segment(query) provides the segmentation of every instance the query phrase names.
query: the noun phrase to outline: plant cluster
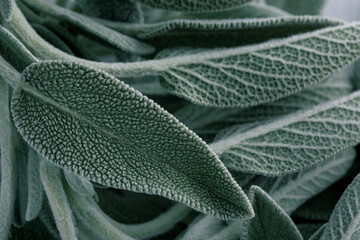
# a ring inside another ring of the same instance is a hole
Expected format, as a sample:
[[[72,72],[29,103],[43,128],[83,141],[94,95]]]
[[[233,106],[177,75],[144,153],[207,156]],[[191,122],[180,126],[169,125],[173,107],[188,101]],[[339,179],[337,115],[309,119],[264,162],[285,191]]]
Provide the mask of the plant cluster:
[[[133,239],[222,240],[242,239],[247,240],[360,239],[360,163],[356,159],[356,146],[360,141],[360,65],[351,74],[343,69],[360,57],[360,24],[317,16],[324,4],[325,0],[96,0],[59,0],[55,3],[44,0],[0,0],[0,143],[1,153],[0,176],[0,239],[127,240]]]

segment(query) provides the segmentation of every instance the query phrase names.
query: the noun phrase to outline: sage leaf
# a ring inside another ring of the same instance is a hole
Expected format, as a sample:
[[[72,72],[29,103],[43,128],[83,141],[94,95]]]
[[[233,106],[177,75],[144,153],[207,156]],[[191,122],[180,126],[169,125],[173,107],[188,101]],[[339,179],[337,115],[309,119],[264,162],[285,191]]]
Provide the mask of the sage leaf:
[[[183,46],[203,48],[226,47],[233,47],[248,44],[252,44],[276,38],[288,37],[292,35],[312,31],[326,27],[334,26],[343,24],[342,21],[321,17],[306,16],[294,17],[268,18],[260,19],[242,19],[197,20],[179,19],[149,24],[134,24],[118,22],[104,21],[99,22],[123,33],[142,39],[146,39],[147,42],[159,49]]]
[[[302,239],[301,234],[291,219],[267,193],[257,186],[253,186],[250,190],[250,196],[251,202],[253,206],[256,218],[250,219],[247,231],[248,238],[249,240],[256,239],[269,239],[267,240],[276,239],[280,240],[297,239]]]
[[[40,213],[39,218],[39,219],[44,226],[45,226],[48,231],[54,238],[58,240],[61,239],[60,235],[56,226],[55,220],[54,218],[50,207],[48,201],[44,201],[44,205]]]
[[[40,176],[40,162],[39,158],[37,154],[33,149],[29,148],[28,153],[27,172],[28,194],[26,211],[25,218],[27,221],[31,221],[35,219],[39,215],[43,205],[44,197],[44,191]]]
[[[68,184],[73,190],[82,195],[86,197],[91,197],[96,194],[93,186],[89,180],[83,177],[77,175],[73,173],[66,170],[64,170],[64,175],[66,180]]]
[[[309,239],[310,240],[320,240],[326,228],[327,224],[325,224],[317,230]]]
[[[224,227],[224,223],[220,220],[212,216],[200,215],[194,219],[184,232],[182,236],[179,237],[175,240],[207,240],[209,239],[218,232]]]
[[[58,18],[68,22],[78,27],[87,33],[94,37],[99,38],[111,45],[120,49],[126,52],[129,52],[135,54],[149,54],[154,51],[153,47],[137,40],[120,33],[112,30],[94,21],[90,18],[86,16],[58,6],[52,4],[41,0],[25,0],[26,3],[37,10]]]
[[[150,7],[163,9],[175,11],[192,12],[198,12],[217,11],[222,9],[226,9],[236,7],[251,1],[252,0],[185,0],[181,1],[173,0],[162,0],[158,1],[154,0],[134,0],[137,2],[141,3]]]
[[[210,239],[213,240],[228,239],[226,240],[239,239],[239,238],[248,240],[259,239],[269,240],[276,239],[280,240],[297,239],[303,239],[301,234],[292,220],[276,202],[263,190],[257,186],[252,186],[250,190],[250,200],[254,209],[255,217],[251,219],[243,221],[239,220],[232,222],[232,223]]]
[[[335,239],[352,240],[359,239],[360,235],[359,227],[360,225],[360,215],[359,200],[360,178],[358,174],[347,188],[336,205],[334,210],[324,231],[320,239],[322,240],[329,239]]]
[[[12,16],[14,2],[14,0],[0,0],[0,11],[2,18],[6,21],[10,21]]]
[[[299,173],[276,178],[268,178],[260,176],[249,182],[249,184],[255,184],[259,186],[267,192],[279,205],[286,213],[290,214],[309,199],[324,190],[345,175],[352,165],[356,156],[356,150],[351,148],[327,159],[319,164]]]
[[[268,120],[304,109],[318,105],[318,104],[350,94],[353,90],[352,84],[349,78],[345,72],[335,74],[331,77],[319,83],[305,89],[300,92],[279,100],[272,102],[245,109],[233,108],[213,108],[205,107],[193,104],[189,104],[175,112],[174,116],[195,132],[199,134],[217,134],[221,130],[236,124],[241,124]]]
[[[304,240],[307,240],[325,224],[319,223],[304,223],[302,224],[298,224],[296,225],[298,229],[303,237]]]
[[[359,137],[360,130],[359,126],[360,120],[359,110],[360,104],[360,90],[351,94],[335,100],[330,101],[308,109],[300,111],[260,124],[253,123],[246,125],[234,126],[219,133],[217,138],[210,146],[220,157],[227,167],[239,171],[271,176],[282,175],[299,171],[318,163],[342,150],[355,145],[359,141]]]
[[[16,90],[12,100],[13,118],[18,129],[26,141],[35,149],[52,162],[92,181],[112,187],[160,195],[185,204],[199,211],[225,219],[252,217],[252,210],[245,195],[218,158],[201,139],[152,101],[105,72],[74,63],[62,61],[47,61],[29,66],[22,74],[22,80],[29,90]]]
[[[327,28],[309,33],[298,35],[285,39],[267,42],[262,44],[236,48],[212,50],[208,50],[203,52],[184,56],[151,61],[151,68],[156,68],[164,78],[162,85],[170,92],[197,104],[216,107],[246,107],[272,101],[289,95],[328,77],[359,57],[360,53],[359,23],[352,23],[334,27]]]
[[[142,13],[139,5],[129,0],[109,0],[105,1],[99,0],[76,0],[76,2],[87,15],[94,17],[106,19],[114,21],[127,22],[135,23],[139,23],[143,21]]]
[[[319,14],[322,9],[322,8],[326,2],[326,0],[315,0],[317,1],[309,0],[295,0],[291,1],[287,0],[266,0],[266,3],[274,6],[292,14],[299,15],[315,15]]]
[[[40,162],[40,172],[41,178],[46,194],[46,195],[49,200],[50,205],[56,224],[57,228],[59,231],[62,240],[74,240],[78,239],[76,233],[76,228],[73,215],[63,187],[61,173],[59,169],[56,166],[44,159]]]
[[[0,209],[0,239],[7,239],[9,234],[14,212],[14,205],[17,187],[16,159],[16,155],[15,151],[16,147],[16,131],[11,120],[10,109],[10,92],[11,90],[8,84],[2,79],[0,74],[0,125],[1,133],[0,137],[1,157],[1,166]]]

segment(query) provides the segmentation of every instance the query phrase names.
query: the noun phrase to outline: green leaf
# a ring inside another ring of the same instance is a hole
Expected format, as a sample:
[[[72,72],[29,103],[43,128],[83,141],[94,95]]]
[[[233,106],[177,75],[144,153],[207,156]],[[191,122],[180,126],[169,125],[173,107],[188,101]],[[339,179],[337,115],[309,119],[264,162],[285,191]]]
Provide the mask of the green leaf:
[[[323,233],[326,228],[327,224],[325,224],[317,230],[309,239],[310,240],[320,240],[322,235],[323,235]]]
[[[336,155],[307,170],[294,174],[276,178],[258,177],[248,183],[258,185],[268,193],[280,206],[286,212],[290,214],[309,199],[324,190],[345,175],[352,165],[356,156],[356,151],[351,148]]]
[[[125,22],[140,23],[143,19],[141,10],[139,4],[134,3],[128,0],[109,0],[105,1],[101,0],[76,0],[76,1],[84,12],[86,14],[90,16],[111,20],[116,21]]]
[[[245,221],[238,220],[233,222],[227,227],[211,238],[211,240],[218,240],[225,239],[230,240],[241,239],[254,240],[256,239],[271,240],[275,239],[280,240],[285,240],[292,239],[290,240],[303,239],[301,234],[292,220],[276,202],[263,190],[257,186],[252,186],[250,190],[250,200],[254,209],[255,217]]]
[[[260,188],[256,186],[252,186],[250,190],[250,197],[255,213],[255,217],[249,220],[249,224],[247,230],[248,240],[257,239],[271,240],[274,239],[280,240],[297,239],[302,239],[301,235],[297,228],[291,219],[277,203],[265,192]]]
[[[218,11],[224,9],[233,8],[244,4],[252,0],[184,0],[180,1],[176,0],[159,0],[161,1],[153,0],[135,0],[135,1],[154,8],[158,8],[175,11],[192,12],[197,12]]]
[[[37,61],[37,60],[25,47],[14,35],[5,28],[0,25],[0,55],[8,62],[19,71],[23,70],[30,64]]]
[[[96,22],[90,18],[86,16],[55,5],[49,3],[41,0],[25,0],[26,3],[35,9],[46,14],[53,16],[57,18],[68,22],[79,28],[93,37],[101,39],[109,44],[126,52],[129,52],[135,54],[149,54],[154,51],[153,47],[137,40],[120,33],[112,30]]]
[[[321,237],[321,240],[331,239],[354,240],[359,239],[360,235],[359,226],[360,228],[360,209],[359,205],[360,183],[360,175],[356,176],[352,182],[347,188],[336,205],[334,210],[324,231]]]
[[[272,102],[245,109],[231,108],[221,109],[223,108],[213,108],[205,107],[193,104],[189,104],[175,112],[174,116],[195,132],[199,134],[217,134],[220,130],[235,124],[241,124],[267,120],[294,112],[303,109],[311,107],[329,100],[335,99],[348,94],[352,92],[353,88],[349,78],[345,72],[335,74],[331,77],[300,92],[279,100]]]
[[[182,234],[181,236],[176,239],[178,240],[207,240],[209,239],[223,228],[225,225],[222,221],[214,217],[206,215],[199,215],[199,216],[195,218],[192,222]]]
[[[40,162],[39,158],[37,154],[33,149],[29,148],[28,152],[27,173],[28,194],[26,211],[25,218],[27,221],[31,221],[39,215],[43,205],[44,197],[44,191],[40,176]]]
[[[194,54],[151,61],[143,64],[155,69],[163,75],[164,79],[162,83],[164,87],[174,94],[198,104],[217,107],[246,107],[272,101],[291,94],[328,77],[360,56],[360,40],[360,31],[358,22],[335,27],[328,28],[280,40],[272,41],[257,45],[237,48],[210,50]]]
[[[248,44],[252,44],[276,38],[288,37],[292,35],[312,31],[326,27],[344,24],[341,21],[327,18],[306,16],[296,17],[291,17],[256,19],[241,19],[197,20],[179,19],[149,24],[134,24],[106,21],[99,21],[102,23],[123,33],[142,39],[146,39],[146,41],[158,49],[182,46],[186,46],[202,48],[227,47],[233,47]]]
[[[57,48],[63,51],[72,55],[74,55],[74,54],[70,48],[68,47],[66,43],[51,31],[45,27],[41,25],[37,24],[32,24],[32,26],[37,33],[44,39]]]
[[[13,117],[17,127],[26,141],[41,154],[56,164],[98,183],[117,188],[160,195],[185,204],[199,211],[225,219],[252,217],[252,210],[245,195],[218,158],[203,141],[172,116],[152,101],[105,72],[69,62],[49,61],[29,66],[23,73],[21,86],[24,90],[16,90],[12,102]]]
[[[77,240],[76,228],[73,215],[62,184],[63,181],[60,170],[54,165],[46,160],[42,160],[40,163],[40,174],[43,185],[56,223],[57,228],[59,231],[61,239],[72,240]]]
[[[302,235],[304,239],[304,240],[308,240],[315,232],[325,224],[319,223],[301,223],[303,224],[298,224],[296,225],[298,229]]]
[[[0,0],[0,11],[2,18],[6,21],[10,21],[12,17],[13,9],[13,5],[15,4],[14,0]]]
[[[11,119],[10,108],[10,102],[11,90],[8,84],[1,77],[2,72],[0,70],[0,125],[1,133],[0,137],[1,161],[1,165],[0,208],[0,239],[7,239],[9,234],[14,212],[14,206],[17,188],[16,157],[16,140],[17,140],[15,128]]]
[[[334,100],[330,101],[308,109],[300,111],[259,124],[255,123],[244,125],[234,126],[219,133],[217,138],[210,146],[220,157],[226,166],[232,169],[244,172],[255,173],[272,176],[281,175],[300,171],[322,161],[340,151],[356,145],[359,141],[360,127],[360,113],[358,110],[360,106],[360,90],[347,96]]]
[[[266,0],[267,3],[274,6],[282,9],[292,14],[299,15],[316,15],[320,13],[323,7],[326,2],[326,0],[315,0],[317,1],[311,0]]]
[[[86,197],[91,197],[96,194],[93,186],[89,180],[83,177],[77,175],[69,171],[65,170],[64,171],[64,175],[66,180],[68,184],[73,190],[82,195]]]

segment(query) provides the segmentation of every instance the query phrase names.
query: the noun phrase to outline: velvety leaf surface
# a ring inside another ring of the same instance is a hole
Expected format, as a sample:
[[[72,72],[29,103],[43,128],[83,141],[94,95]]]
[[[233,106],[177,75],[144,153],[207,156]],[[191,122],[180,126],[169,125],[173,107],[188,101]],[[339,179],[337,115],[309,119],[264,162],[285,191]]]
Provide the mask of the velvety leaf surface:
[[[25,70],[21,79],[28,84],[27,90],[16,90],[12,102],[13,117],[17,127],[28,143],[49,160],[90,180],[112,187],[160,195],[186,204],[200,211],[225,219],[250,217],[252,213],[247,198],[218,158],[203,141],[172,116],[152,101],[108,74],[104,72],[73,63],[52,61],[32,65]]]
[[[317,194],[324,190],[345,175],[352,165],[356,156],[356,151],[353,149],[348,149],[310,168],[299,173],[276,178],[271,178],[260,176],[249,182],[249,186],[254,184],[259,186],[263,189],[279,204],[284,211],[290,214],[306,201]]]
[[[282,40],[276,40],[257,45],[236,48],[209,50],[198,53],[152,61],[143,64],[144,70],[149,69],[157,70],[165,78],[162,82],[163,86],[174,94],[198,104],[217,107],[246,107],[272,101],[291,94],[328,77],[359,57],[360,53],[360,30],[358,22],[340,26],[327,28],[309,33],[298,35]]]
[[[150,7],[165,9],[175,11],[192,12],[196,12],[217,11],[223,9],[231,8],[239,6],[243,4],[252,1],[250,0],[181,0],[183,1],[175,0],[134,0]]]
[[[14,3],[15,5],[14,0],[0,0],[0,11],[2,18],[8,21],[10,20],[12,16],[13,7]]]
[[[292,35],[311,31],[326,27],[344,24],[341,21],[322,17],[312,17],[306,16],[294,17],[290,17],[255,19],[235,19],[231,20],[227,19],[211,20],[197,20],[179,19],[149,24],[133,24],[117,22],[101,21],[100,22],[123,33],[128,34],[141,39],[146,39],[147,42],[159,49],[183,46],[188,46],[205,48],[222,47],[233,47],[248,44],[252,44],[265,41],[274,38],[280,38],[287,37]]]
[[[319,14],[322,8],[326,2],[326,0],[315,0],[317,1],[311,0],[266,0],[267,3],[274,6],[282,9],[292,14],[299,15],[314,15]]]
[[[336,206],[322,235],[320,239],[323,240],[332,239],[355,240],[360,238],[360,213],[359,200],[360,178],[359,174],[348,187],[340,199]]]
[[[220,157],[227,167],[244,172],[256,173],[264,175],[280,175],[300,171],[317,163],[359,142],[360,104],[360,90],[347,96],[327,102],[306,110],[300,111],[259,124],[253,123],[245,125],[234,126],[219,133],[217,138],[210,146]]]

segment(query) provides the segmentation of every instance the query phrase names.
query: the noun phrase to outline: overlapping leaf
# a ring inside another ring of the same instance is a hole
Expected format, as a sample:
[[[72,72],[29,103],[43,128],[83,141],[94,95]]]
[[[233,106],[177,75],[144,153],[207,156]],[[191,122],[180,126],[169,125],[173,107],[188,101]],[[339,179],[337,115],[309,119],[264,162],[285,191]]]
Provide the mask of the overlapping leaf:
[[[6,20],[7,21],[11,20],[13,10],[14,0],[0,0],[0,11],[2,18]]]
[[[161,195],[186,204],[200,211],[225,219],[250,217],[252,213],[247,198],[217,157],[203,141],[155,103],[108,74],[97,70],[73,63],[53,61],[30,65],[21,78],[28,83],[25,90],[16,90],[12,103],[13,116],[16,126],[26,141],[45,157],[57,164],[91,180],[108,186],[136,191]]]
[[[327,0],[315,0],[317,1],[309,0],[279,0],[266,0],[266,4],[267,3],[274,6],[284,10],[292,14],[299,15],[314,15],[319,14],[326,1]]]
[[[197,104],[221,107],[246,107],[272,101],[291,94],[328,77],[360,56],[360,28],[358,23],[353,23],[329,28],[284,39],[246,47],[214,50],[143,63],[143,69],[149,68],[156,70],[164,77],[163,86],[174,94],[181,96]]]
[[[252,0],[184,0],[180,1],[176,0],[134,0],[151,7],[165,9],[174,11],[193,12],[197,12],[216,11],[236,7],[251,1]]]
[[[331,239],[354,240],[359,239],[360,235],[360,204],[359,200],[360,178],[359,174],[348,187],[338,202],[320,239],[323,240]]]
[[[253,123],[244,125],[234,126],[219,133],[217,139],[210,145],[213,150],[218,153],[223,162],[230,168],[241,171],[266,175],[280,175],[300,171],[317,163],[351,146],[355,146],[359,141],[360,125],[360,90],[347,96],[321,104],[312,108],[287,115],[268,122],[259,124]]]
[[[218,47],[232,47],[247,44],[252,44],[265,41],[274,38],[278,38],[287,37],[292,35],[320,29],[326,27],[339,25],[343,23],[342,21],[320,17],[314,17],[303,16],[299,17],[289,17],[273,18],[255,19],[195,20],[179,19],[150,24],[137,24],[106,22],[101,21],[106,25],[127,34],[132,35],[141,39],[145,39],[152,45],[158,49],[175,47],[180,46],[187,46],[207,48]]]

